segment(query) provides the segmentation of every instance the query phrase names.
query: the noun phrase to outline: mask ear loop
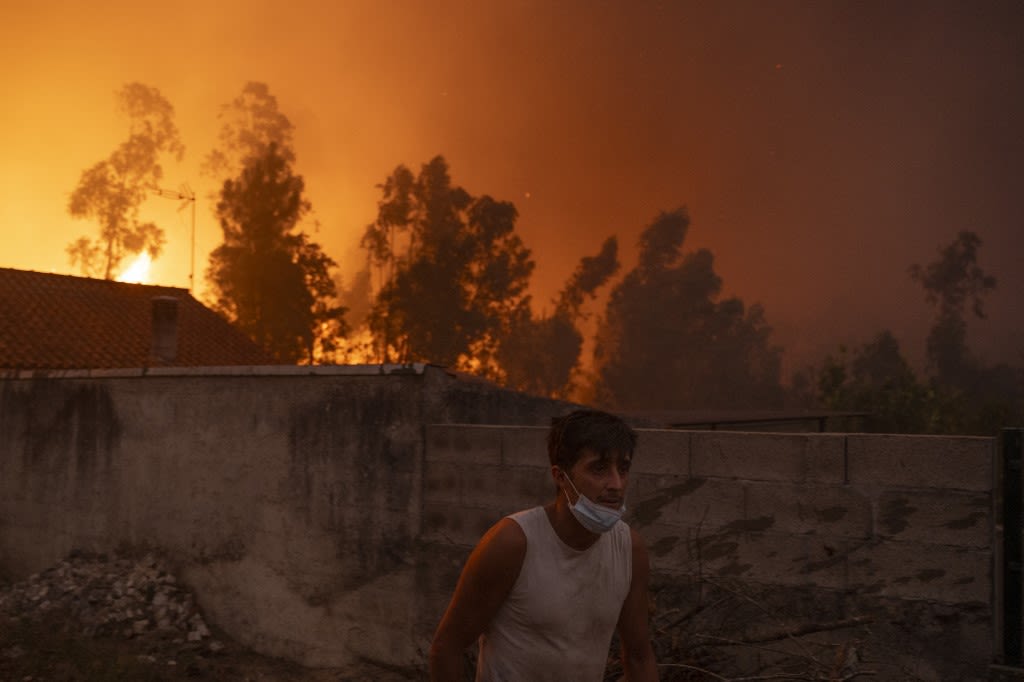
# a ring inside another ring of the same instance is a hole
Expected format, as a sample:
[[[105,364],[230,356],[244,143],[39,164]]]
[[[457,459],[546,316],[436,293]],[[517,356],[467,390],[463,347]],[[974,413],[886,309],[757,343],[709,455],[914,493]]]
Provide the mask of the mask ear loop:
[[[560,462],[563,458],[563,452],[565,439],[567,430],[573,422],[582,418],[584,416],[578,411],[574,411],[560,419],[558,438],[556,449],[557,455],[556,459]],[[557,468],[564,478],[569,482],[577,496],[577,503],[581,495],[574,483],[559,463]],[[567,500],[571,506],[575,504],[568,498],[568,494],[566,493]]]
[[[577,502],[578,502],[581,495],[576,487],[574,483],[565,471],[560,467],[558,469],[561,474],[566,481],[568,481],[573,490],[577,496]],[[571,507],[576,503],[572,502],[568,495],[567,491],[563,488],[568,503]]]

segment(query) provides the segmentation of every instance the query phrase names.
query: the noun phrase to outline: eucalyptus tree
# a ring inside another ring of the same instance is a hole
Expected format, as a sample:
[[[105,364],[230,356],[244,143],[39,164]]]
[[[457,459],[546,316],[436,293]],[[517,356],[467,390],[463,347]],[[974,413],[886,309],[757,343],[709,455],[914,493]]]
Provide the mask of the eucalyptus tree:
[[[82,236],[66,247],[70,262],[86,275],[112,279],[126,258],[147,251],[153,259],[159,255],[165,242],[164,231],[154,223],[140,220],[139,211],[148,194],[157,187],[163,176],[162,157],[166,155],[178,160],[183,157],[184,149],[174,118],[174,107],[156,88],[133,81],[125,85],[116,94],[118,108],[128,121],[128,136],[109,156],[83,171],[69,199],[68,210],[72,217],[97,221],[99,229],[95,237]]]

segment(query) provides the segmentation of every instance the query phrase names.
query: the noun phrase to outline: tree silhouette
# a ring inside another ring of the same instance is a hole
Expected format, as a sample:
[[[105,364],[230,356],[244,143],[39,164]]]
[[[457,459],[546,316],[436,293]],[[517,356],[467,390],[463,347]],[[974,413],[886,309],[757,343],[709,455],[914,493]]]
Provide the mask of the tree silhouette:
[[[377,219],[367,228],[361,241],[382,281],[368,320],[382,361],[398,362],[424,361],[486,373],[493,372],[497,347],[503,329],[527,300],[525,292],[534,265],[529,252],[514,231],[518,213],[512,203],[498,201],[486,195],[477,198],[452,183],[446,161],[439,156],[424,164],[417,176],[401,165],[382,183]]]
[[[156,187],[163,176],[160,156],[167,153],[180,161],[184,151],[174,119],[173,106],[154,88],[137,82],[125,85],[116,95],[118,108],[129,120],[129,137],[116,148],[108,158],[83,171],[69,201],[68,210],[72,217],[97,220],[99,224],[98,238],[81,237],[67,246],[67,251],[71,264],[79,267],[83,274],[111,279],[125,258],[146,251],[154,258],[158,256],[165,241],[163,230],[151,222],[139,222],[139,209],[149,191]]]
[[[204,173],[235,173],[222,183],[215,210],[225,241],[211,253],[207,276],[216,299],[213,306],[281,362],[333,362],[338,338],[347,332],[343,307],[337,303],[337,292],[332,270],[337,264],[299,227],[310,210],[303,178],[294,172],[293,125],[279,109],[277,101],[264,83],[248,82],[240,95],[222,109],[218,147],[206,157]]]
[[[304,180],[292,171],[290,162],[271,144],[261,156],[250,156],[239,177],[225,181],[216,210],[225,240],[211,254],[207,276],[215,296],[215,308],[281,362],[319,361],[318,352],[330,352],[330,346],[322,347],[323,339],[343,332],[343,309],[333,304],[336,289],[329,270],[336,264],[297,227],[311,206],[304,196]],[[335,326],[334,335],[319,334],[324,324]]]
[[[250,81],[245,84],[240,95],[222,107],[218,118],[221,124],[216,147],[208,154],[203,163],[203,172],[213,177],[222,178],[236,176],[250,158],[263,155],[271,145],[275,146],[278,154],[290,164],[296,163],[293,140],[294,126],[285,114],[280,111],[277,100],[265,83]]]
[[[770,343],[770,329],[758,304],[747,308],[739,298],[719,299],[722,281],[714,271],[712,253],[705,249],[687,253],[681,249],[691,222],[686,210],[682,208],[661,214],[640,234],[638,263],[612,291],[598,331],[595,355],[598,382],[596,395],[600,402],[619,409],[670,409],[772,407],[780,404],[782,392],[779,380],[781,349]]]
[[[503,375],[503,382],[509,387],[536,394],[564,398],[574,390],[573,374],[578,368],[583,339],[579,326],[585,318],[582,308],[585,300],[594,298],[597,289],[604,285],[619,268],[616,237],[610,237],[604,243],[598,255],[583,257],[556,300],[553,314],[535,318],[527,304],[516,310],[498,348],[497,356]]]
[[[977,255],[982,241],[976,233],[962,230],[955,240],[940,250],[939,258],[926,266],[912,265],[909,271],[912,278],[924,287],[927,301],[937,307],[937,317],[927,337],[927,354],[931,368],[940,382],[952,385],[962,385],[967,382],[974,368],[967,345],[967,307],[979,320],[984,318],[984,297],[996,287],[996,279],[984,272],[977,262]]]
[[[867,412],[866,424],[867,430],[897,433],[932,433],[992,435],[999,427],[1019,422],[1024,415],[1024,370],[1006,365],[986,366],[972,356],[967,343],[967,311],[979,318],[984,318],[984,297],[997,286],[995,278],[985,273],[977,262],[981,239],[973,232],[965,231],[939,250],[938,258],[926,266],[912,265],[909,274],[924,287],[927,301],[938,308],[936,318],[927,338],[927,354],[931,376],[920,381],[900,353],[897,341],[889,331],[882,332],[871,342],[858,349],[850,360],[842,346],[838,355],[829,355],[817,372],[818,404],[833,409]]]
[[[818,377],[819,400],[821,405],[831,410],[867,413],[865,429],[871,432],[894,433],[924,433],[942,430],[941,416],[936,410],[936,396],[924,385],[919,382],[915,373],[901,352],[898,341],[888,329],[876,334],[874,339],[858,348],[852,358],[848,359],[845,348],[841,346],[837,356],[827,355]]]

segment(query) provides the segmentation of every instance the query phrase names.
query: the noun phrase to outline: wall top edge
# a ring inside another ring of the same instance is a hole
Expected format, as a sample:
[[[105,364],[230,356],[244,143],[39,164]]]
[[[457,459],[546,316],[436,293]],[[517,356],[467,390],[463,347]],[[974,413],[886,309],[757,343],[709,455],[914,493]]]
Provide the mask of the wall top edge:
[[[995,437],[933,434],[898,434],[847,432],[777,432],[685,429],[673,429],[642,427],[633,427],[637,433],[688,435],[726,439],[754,439],[758,440],[773,439],[829,440],[846,439],[868,441],[878,441],[886,439],[896,439],[917,441],[922,443],[954,440],[959,441],[972,441],[980,443],[994,443]],[[493,430],[534,431],[546,431],[550,428],[546,426],[489,424],[449,422],[428,423],[428,428],[447,428]]]
[[[46,370],[0,370],[0,380],[40,380],[123,378],[172,377],[266,377],[327,376],[384,376],[407,375],[420,376],[426,373],[428,368],[445,371],[441,368],[423,363],[401,364],[349,365],[317,365],[307,366],[285,365],[130,368],[106,369]]]

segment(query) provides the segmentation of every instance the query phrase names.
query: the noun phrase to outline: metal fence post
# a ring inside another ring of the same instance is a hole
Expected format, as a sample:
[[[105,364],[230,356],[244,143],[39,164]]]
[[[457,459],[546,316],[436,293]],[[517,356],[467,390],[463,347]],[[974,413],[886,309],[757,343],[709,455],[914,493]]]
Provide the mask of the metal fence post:
[[[1001,615],[997,630],[1001,630],[1001,663],[1006,666],[1020,668],[1022,661],[1022,611],[1024,607],[1024,585],[1022,581],[1022,520],[1022,447],[1024,443],[1024,428],[1004,428],[1001,432],[998,442],[998,455],[1001,483],[1001,514],[998,520],[1002,525],[1002,539],[999,565],[995,568],[1001,573],[996,580],[997,593],[1002,592],[1000,603],[994,605]]]

